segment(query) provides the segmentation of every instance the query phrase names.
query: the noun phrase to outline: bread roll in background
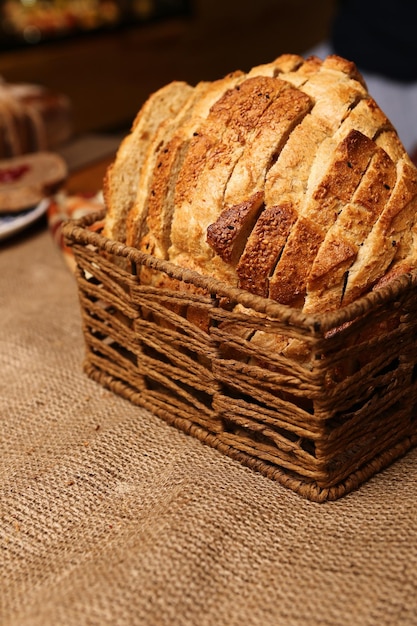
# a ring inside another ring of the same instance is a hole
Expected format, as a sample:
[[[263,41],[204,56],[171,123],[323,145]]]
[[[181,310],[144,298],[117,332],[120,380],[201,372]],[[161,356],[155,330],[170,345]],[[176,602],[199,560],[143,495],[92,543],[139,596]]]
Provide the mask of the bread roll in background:
[[[44,198],[56,192],[62,185],[67,178],[68,172],[66,163],[62,157],[56,153],[39,151],[21,156],[0,160],[0,215],[18,213],[36,206]]]
[[[381,281],[416,266],[417,171],[389,120],[371,97],[355,64],[333,55],[323,60],[288,54],[245,73],[239,71],[220,80],[191,87],[183,83],[173,83],[152,94],[138,114],[130,134],[124,140],[104,181],[104,198],[107,209],[105,235],[179,265],[311,313],[334,310],[369,292]]]
[[[59,93],[40,85],[23,83],[9,83],[0,76],[0,158],[5,159],[39,151],[54,151],[73,136],[73,114],[71,101],[65,94]]]

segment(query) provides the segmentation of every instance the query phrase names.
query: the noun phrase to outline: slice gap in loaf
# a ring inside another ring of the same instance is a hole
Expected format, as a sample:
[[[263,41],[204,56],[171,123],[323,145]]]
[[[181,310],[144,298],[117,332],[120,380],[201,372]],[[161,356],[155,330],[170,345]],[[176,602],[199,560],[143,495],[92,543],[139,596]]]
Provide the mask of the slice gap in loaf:
[[[304,204],[307,205],[311,202],[311,196],[316,193],[317,187],[322,184],[323,173],[327,172],[331,166],[334,159],[334,154],[340,144],[349,134],[352,130],[356,130],[354,126],[349,121],[353,111],[363,98],[362,92],[357,92],[350,103],[347,107],[344,116],[341,120],[340,126],[336,129],[334,133],[327,135],[318,146],[314,159],[311,164],[311,168],[308,177],[305,193]]]
[[[383,149],[377,147],[375,143],[368,139],[370,150],[374,152],[357,188],[350,201],[346,202],[334,223],[327,232],[324,240],[319,249],[307,281],[307,292],[305,304],[303,310],[308,313],[333,310],[340,307],[346,285],[348,271],[355,260],[361,244],[367,236],[389,200],[393,188],[396,180],[396,168],[394,163]]]
[[[327,170],[319,182],[306,196],[302,214],[321,226],[326,232],[342,209],[343,205],[350,201],[361,182],[363,176],[377,148],[373,141],[358,131],[352,130],[334,149],[331,160],[327,160]]]
[[[149,187],[149,192],[146,199],[147,207],[145,227],[142,231],[143,235],[139,241],[135,239],[131,244],[159,258],[168,258],[168,251],[171,244],[171,226],[173,217],[175,194],[177,180],[187,154],[194,139],[199,136],[199,129],[207,117],[213,104],[228,90],[246,78],[242,72],[238,71],[211,83],[201,83],[197,85],[189,113],[180,121],[159,155],[152,172]],[[170,287],[172,281],[164,274],[147,269],[143,267],[141,271],[141,280],[159,286]],[[205,154],[203,150],[199,160],[196,155],[193,163],[194,171],[198,171],[204,164]],[[128,233],[135,232],[130,228]]]
[[[310,170],[306,165],[302,171],[307,173],[308,177],[307,184],[303,190],[305,194],[305,202],[307,202],[309,195],[316,186],[327,169],[333,157],[333,153],[340,141],[356,126],[349,122],[355,118],[354,110],[368,95],[361,76],[357,71],[354,65],[336,56],[332,56],[325,59],[320,65],[316,65],[316,74],[312,76],[302,85],[301,89],[319,104],[312,112],[312,117],[305,121],[305,129],[300,130],[300,139],[295,135],[292,142],[288,147],[288,151],[292,149],[297,150],[304,136],[309,133],[309,122],[313,128],[312,141],[305,143],[305,150],[300,152],[310,166]],[[318,138],[314,147],[314,132]],[[324,135],[320,137],[320,126]]]
[[[322,66],[322,60],[315,56],[311,56],[305,60],[304,58],[302,63],[296,58],[287,60],[287,59],[279,57],[275,62],[276,69],[275,76],[289,83],[296,88],[302,89],[304,84],[319,72]],[[285,57],[289,55],[282,55]]]
[[[339,140],[343,139],[351,130],[355,130],[374,140],[380,135],[386,132],[395,132],[390,121],[382,110],[377,105],[373,98],[368,96],[360,99],[351,110],[334,137]]]
[[[269,168],[276,160],[290,133],[309,111],[312,105],[311,99],[300,91],[289,86],[282,90],[262,116],[255,131],[246,144],[243,153],[234,168],[225,190],[224,203],[228,206],[234,202],[241,202],[264,189],[266,175]],[[267,279],[279,256],[293,222],[293,212],[282,206],[259,211],[255,229],[243,231],[246,242],[240,233],[239,257],[244,252],[240,260],[236,254],[233,260],[234,266],[238,261],[237,270],[239,286],[259,295],[267,296]],[[223,212],[215,224],[221,222]]]
[[[126,224],[128,214],[135,200],[142,166],[149,145],[160,124],[177,113],[189,96],[193,88],[184,82],[180,81],[175,81],[163,87],[151,95],[140,110],[134,121],[131,131],[124,139],[120,145],[114,161],[108,169],[103,184],[103,192],[104,200],[107,210],[103,234],[107,237],[126,243]]]
[[[282,88],[275,99],[262,115],[254,131],[248,139],[241,155],[234,167],[226,187],[224,197],[224,204],[229,205],[243,201],[256,191],[264,189],[267,172],[276,161],[289,136],[297,124],[301,122],[311,109],[313,105],[310,97],[281,80]]]
[[[232,204],[233,200],[242,201],[259,188],[264,188],[266,172],[276,159],[279,152],[296,125],[300,123],[311,109],[313,103],[308,95],[292,88],[282,89],[279,95],[263,114],[255,130],[246,141],[246,145],[236,163],[226,187],[224,201],[225,205]],[[300,77],[297,84],[305,83],[321,69],[321,62],[315,58],[302,64],[297,57],[297,63],[292,65],[292,69],[296,67]],[[275,248],[273,255],[269,255],[268,261],[264,266],[270,267],[275,264],[280,251]],[[272,214],[269,210],[266,214],[269,223],[277,217],[277,212],[273,213],[276,207],[273,207]],[[246,271],[242,269],[241,276],[243,282]],[[245,259],[251,259],[252,255],[250,250]],[[262,229],[266,228],[266,222],[262,222]],[[286,220],[288,224],[288,215]]]
[[[397,249],[404,237],[410,230],[410,225],[414,222],[417,209],[417,172],[415,167],[409,163],[409,158],[405,157],[397,163],[397,177],[395,186],[385,207],[369,234],[359,249],[357,257],[349,272],[346,288],[342,301],[343,305],[350,303],[368,291],[383,275],[391,264],[397,253]],[[407,257],[407,251],[403,246],[402,253],[403,258]]]
[[[292,150],[286,145],[288,157],[281,162],[281,167],[273,178],[273,183],[270,187],[271,192],[268,199],[271,205],[263,211],[259,219],[259,227],[254,229],[247,247],[238,266],[239,283],[242,287],[252,290],[261,295],[268,295],[266,281],[277,264],[297,214],[295,209],[282,192],[282,187],[276,192],[283,180],[291,178],[285,186],[286,190],[294,191],[294,198],[299,190],[293,190],[297,183],[306,187],[310,171],[308,167],[303,168],[306,161],[305,150],[298,150],[297,159],[302,171],[296,168],[293,159],[300,144],[310,141],[312,147],[310,152],[311,160],[314,160],[315,150],[329,134],[325,111],[321,113],[322,124],[315,119],[312,124],[306,110],[301,114],[301,118],[295,121],[305,128],[300,133],[296,122],[290,129],[287,134],[283,133],[284,141],[289,137],[287,144],[292,144]],[[316,95],[321,93],[326,82],[326,76],[316,77],[322,67],[322,63],[316,59],[313,59],[303,67],[305,75],[299,84],[303,83],[304,87],[311,83],[309,88],[311,93]],[[230,201],[234,190],[238,190],[240,181],[245,192],[248,193],[244,185],[245,177],[238,178],[246,163],[257,163],[256,159],[245,158],[246,154],[251,155],[248,146],[234,170],[226,192],[230,194]],[[350,84],[350,89],[346,95],[347,88],[339,95],[347,105],[345,114],[364,93],[362,86],[351,95],[352,89]],[[267,236],[278,222],[280,222],[279,235],[274,238]],[[305,102],[311,102],[310,97],[297,90]],[[340,75],[339,79],[342,83],[348,80],[345,75]],[[275,158],[268,155],[270,161],[269,165],[273,167]],[[266,112],[265,117],[272,111],[272,105]],[[297,169],[297,176],[293,178],[293,170]],[[248,187],[254,181],[247,176],[249,180]],[[282,145],[274,153],[280,153]],[[276,199],[276,204],[272,204],[272,199]],[[254,149],[251,156],[257,155]],[[307,117],[310,123],[304,123]],[[296,140],[291,141],[291,137],[296,137]],[[266,181],[264,173],[262,182]],[[260,254],[256,254],[259,248]],[[266,130],[265,135],[269,137]]]
[[[302,91],[310,97],[315,104],[310,112],[294,129],[283,148],[277,161],[268,172],[265,185],[266,205],[271,206],[279,205],[283,202],[293,202],[296,208],[300,205],[299,199],[305,196],[311,172],[318,150],[324,141],[332,137],[346,116],[350,115],[352,105],[363,92],[363,87],[340,72],[335,76],[335,72],[323,71],[322,64],[314,63],[315,70],[302,85]],[[283,80],[288,80],[288,76],[283,76]],[[334,114],[329,117],[333,110]]]
[[[269,279],[279,261],[281,254],[297,215],[291,205],[279,205],[266,208],[261,212],[251,233],[247,240],[246,244],[237,266],[237,273],[239,280],[239,287],[266,298],[269,291]]]
[[[305,194],[306,202],[299,210],[298,219],[291,231],[279,261],[269,282],[269,296],[283,303],[298,307],[303,307],[307,280],[319,248],[326,235],[328,229],[336,219],[344,203],[348,202],[357,187],[375,149],[373,142],[360,133],[353,131],[335,148],[333,158],[320,182],[309,195]]]
[[[358,182],[358,176],[353,176],[354,168],[341,177],[341,171],[334,172],[334,149],[337,153],[337,136],[342,134],[340,129],[347,123],[346,130],[350,130],[348,120],[367,93],[362,83],[353,75],[344,73],[343,68],[328,66],[324,62],[318,73],[303,85],[303,90],[316,100],[316,105],[290,137],[275,166],[268,175],[267,183],[272,192],[265,197],[272,202],[278,190],[291,190],[289,200],[296,199],[295,207],[299,217],[290,234],[274,273],[270,280],[270,297],[283,303],[298,307],[303,306],[306,286],[306,280],[318,249],[329,226],[335,219],[343,201],[352,193]],[[290,164],[296,167],[297,187],[286,180],[284,166]],[[339,170],[346,169],[345,158],[339,156]],[[294,152],[299,158],[291,163]],[[336,186],[331,184],[335,177]]]
[[[347,113],[339,127],[331,137],[326,138],[318,148],[316,157],[311,169],[306,192],[305,202],[308,203],[312,193],[314,193],[323,171],[327,169],[332,159],[333,153],[337,146],[353,132],[362,134],[369,139],[375,139],[376,136],[387,129],[392,129],[391,125],[383,112],[377,108],[373,100],[364,96],[363,91],[355,92],[353,100],[348,108]]]

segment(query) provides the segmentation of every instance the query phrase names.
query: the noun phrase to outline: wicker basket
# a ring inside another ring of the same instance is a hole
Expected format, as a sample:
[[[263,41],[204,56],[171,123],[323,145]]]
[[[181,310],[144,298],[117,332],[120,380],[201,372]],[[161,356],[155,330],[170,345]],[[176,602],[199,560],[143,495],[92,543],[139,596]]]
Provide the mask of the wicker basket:
[[[337,312],[311,316],[180,268],[103,237],[97,228],[104,212],[65,224],[64,230],[67,242],[73,249],[77,264],[77,276],[86,346],[85,370],[93,379],[136,404],[141,405],[173,425],[315,502],[334,500],[351,491],[417,443],[417,272],[408,274]],[[139,282],[140,265],[148,268],[146,272],[166,273],[172,281],[172,289],[157,289]],[[278,351],[272,347],[283,342],[303,349]]]

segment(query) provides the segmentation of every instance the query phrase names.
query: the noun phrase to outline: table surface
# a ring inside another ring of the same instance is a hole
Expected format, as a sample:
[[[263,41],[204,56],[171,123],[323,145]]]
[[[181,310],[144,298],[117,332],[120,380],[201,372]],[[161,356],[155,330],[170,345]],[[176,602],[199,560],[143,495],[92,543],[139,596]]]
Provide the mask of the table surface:
[[[76,283],[43,221],[0,247],[0,372],[0,550],[0,623],[5,626],[178,625],[343,625],[415,625],[417,617],[417,450],[413,450],[354,492],[336,502],[316,505],[165,424],[162,420],[103,389],[82,372],[84,349]],[[99,190],[108,159],[85,168],[70,177],[67,188],[71,193]]]

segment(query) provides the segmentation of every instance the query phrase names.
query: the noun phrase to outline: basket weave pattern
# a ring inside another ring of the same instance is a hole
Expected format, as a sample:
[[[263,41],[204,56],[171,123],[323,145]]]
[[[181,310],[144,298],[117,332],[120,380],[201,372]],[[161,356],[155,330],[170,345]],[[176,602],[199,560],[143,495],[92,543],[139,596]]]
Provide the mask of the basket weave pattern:
[[[76,258],[78,284],[86,346],[85,371],[103,385],[244,464],[276,480],[309,499],[320,502],[344,496],[417,443],[417,272],[400,278],[340,311],[312,316],[177,267],[107,239],[89,228],[104,215],[96,214],[68,224],[63,229]],[[170,277],[172,288],[162,289],[139,283],[140,266],[155,274],[165,273]],[[288,345],[302,347],[302,359],[290,350],[278,351],[273,347],[284,340]]]

